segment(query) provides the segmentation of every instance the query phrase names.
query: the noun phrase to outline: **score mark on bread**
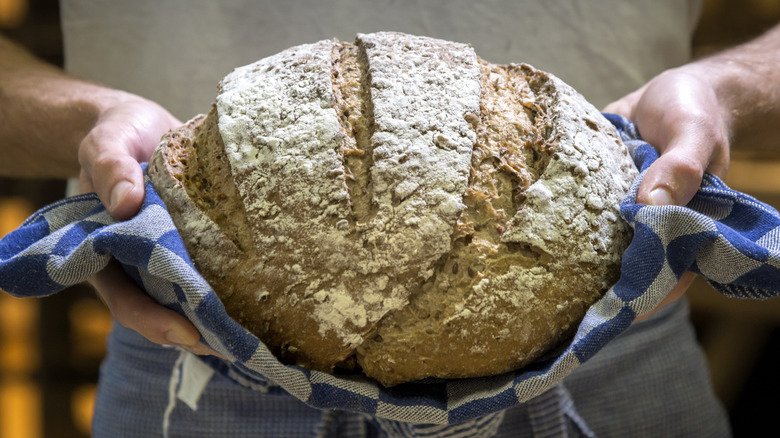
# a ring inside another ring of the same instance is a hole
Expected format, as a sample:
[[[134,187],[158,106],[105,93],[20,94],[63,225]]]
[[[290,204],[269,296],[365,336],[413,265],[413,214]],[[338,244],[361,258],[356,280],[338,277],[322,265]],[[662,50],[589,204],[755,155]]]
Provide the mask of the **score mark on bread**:
[[[387,386],[428,377],[455,378],[495,374],[522,367],[569,336],[587,309],[618,279],[620,256],[630,240],[630,230],[616,210],[637,172],[612,126],[576,92],[554,76],[525,65],[495,65],[482,61],[467,44],[387,32],[358,36],[354,44],[328,40],[296,47],[232,71],[221,81],[215,107],[164,138],[151,161],[150,174],[175,223],[196,266],[224,303],[229,315],[258,336],[281,360],[324,371],[354,366]]]

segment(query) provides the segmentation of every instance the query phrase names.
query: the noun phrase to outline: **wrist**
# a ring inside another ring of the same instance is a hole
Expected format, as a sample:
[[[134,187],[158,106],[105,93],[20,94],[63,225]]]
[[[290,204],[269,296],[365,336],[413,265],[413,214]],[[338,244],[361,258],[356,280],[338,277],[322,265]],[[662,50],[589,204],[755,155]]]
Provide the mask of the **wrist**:
[[[780,115],[780,58],[778,48],[780,44],[780,27],[751,42],[694,62],[682,67],[687,69],[709,83],[716,95],[724,120],[727,124],[732,147],[736,150],[773,151],[777,150],[773,140],[776,136]]]

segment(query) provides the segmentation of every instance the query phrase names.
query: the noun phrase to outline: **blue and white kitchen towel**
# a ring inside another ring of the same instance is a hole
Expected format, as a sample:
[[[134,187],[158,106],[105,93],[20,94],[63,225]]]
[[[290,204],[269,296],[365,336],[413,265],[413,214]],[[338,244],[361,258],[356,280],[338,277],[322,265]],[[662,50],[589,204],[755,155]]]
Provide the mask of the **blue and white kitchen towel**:
[[[228,316],[216,295],[194,268],[166,209],[147,179],[146,198],[140,213],[130,221],[118,222],[111,218],[94,193],[62,200],[35,213],[23,225],[0,241],[0,288],[16,296],[42,297],[84,281],[105,266],[114,256],[128,273],[161,303],[185,315],[198,327],[206,344],[232,360],[228,363],[211,357],[210,364],[239,383],[260,390],[289,393],[313,407],[361,412],[387,419],[411,423],[448,424],[469,421],[525,402],[552,388],[629,326],[635,317],[654,309],[687,269],[703,276],[721,293],[730,297],[762,299],[780,295],[780,213],[750,196],[731,190],[715,176],[706,175],[696,196],[686,207],[636,205],[635,195],[642,173],[621,206],[621,213],[634,229],[634,238],[623,257],[621,278],[587,313],[570,345],[555,356],[510,373],[485,378],[422,381],[386,388],[362,376],[336,376],[281,364],[255,336],[249,333]],[[634,127],[627,119],[607,115],[618,129],[642,172],[658,157],[654,149],[640,139]]]

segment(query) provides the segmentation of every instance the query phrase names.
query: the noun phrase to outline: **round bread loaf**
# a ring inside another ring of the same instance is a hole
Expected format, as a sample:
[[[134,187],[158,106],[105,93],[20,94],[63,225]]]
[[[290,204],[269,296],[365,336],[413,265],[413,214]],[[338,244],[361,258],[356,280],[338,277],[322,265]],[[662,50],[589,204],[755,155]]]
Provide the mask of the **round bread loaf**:
[[[558,78],[527,65],[494,65],[479,59],[469,45],[390,32],[359,35],[354,43],[328,40],[292,48],[233,71],[222,80],[214,108],[164,137],[153,157],[148,172],[182,236],[194,264],[222,300],[229,315],[259,337],[281,360],[321,371],[358,370],[388,386],[429,377],[454,378],[490,375],[520,368],[569,337],[588,308],[618,279],[621,254],[629,243],[632,232],[619,216],[618,207],[637,171],[614,128],[592,105]]]

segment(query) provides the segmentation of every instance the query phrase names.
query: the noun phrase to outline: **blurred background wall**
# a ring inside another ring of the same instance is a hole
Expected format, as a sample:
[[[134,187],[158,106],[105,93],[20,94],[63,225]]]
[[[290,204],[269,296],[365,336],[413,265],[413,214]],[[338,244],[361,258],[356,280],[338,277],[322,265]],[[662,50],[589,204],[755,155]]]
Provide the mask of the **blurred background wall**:
[[[89,436],[89,427],[99,364],[104,352],[104,340],[111,323],[110,316],[88,286],[79,286],[46,299],[16,299],[0,292],[0,438],[80,438]],[[764,436],[776,427],[774,421],[780,406],[780,378],[776,370],[780,357],[780,299],[763,302],[736,301],[722,298],[703,281],[697,281],[688,294],[693,305],[693,317],[701,343],[707,354],[716,391],[728,408],[736,436]],[[706,0],[699,27],[693,41],[695,56],[702,56],[750,39],[780,21],[780,0]],[[57,0],[0,0],[0,32],[24,45],[40,57],[56,65],[62,65],[62,44]],[[37,209],[60,198],[66,188],[62,181],[0,179],[0,236],[12,230]],[[780,209],[780,148],[778,144],[778,154],[772,157],[754,157],[736,152],[726,183]]]

